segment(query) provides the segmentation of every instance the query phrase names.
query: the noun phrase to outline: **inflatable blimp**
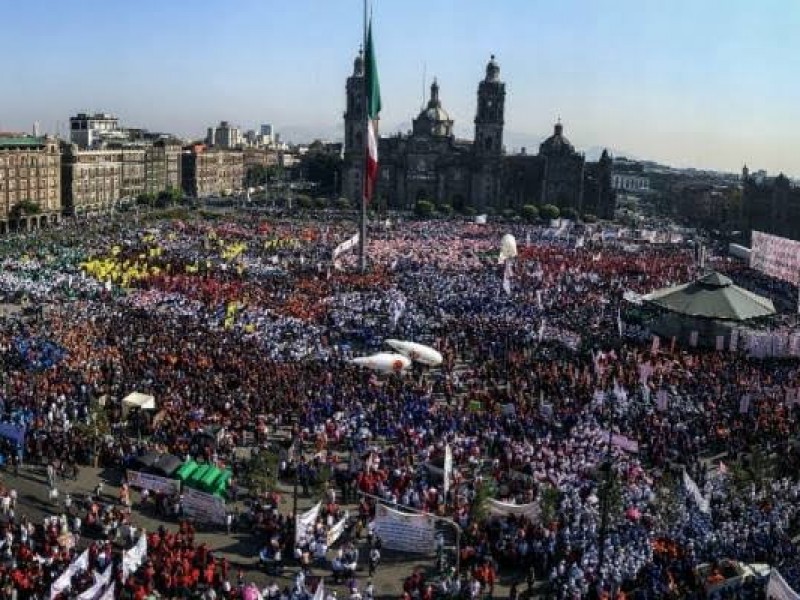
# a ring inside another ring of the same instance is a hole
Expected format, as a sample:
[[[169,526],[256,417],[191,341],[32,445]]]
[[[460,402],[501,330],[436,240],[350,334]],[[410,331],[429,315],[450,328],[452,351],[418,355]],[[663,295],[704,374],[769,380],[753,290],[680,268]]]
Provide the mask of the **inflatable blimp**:
[[[350,362],[353,364],[371,369],[377,371],[387,373],[403,371],[411,366],[411,360],[402,354],[385,352],[387,353],[378,353],[370,356],[354,358]]]
[[[386,339],[386,343],[398,352],[416,362],[429,366],[439,366],[443,361],[442,354],[433,348],[429,346],[413,342],[390,339]]]

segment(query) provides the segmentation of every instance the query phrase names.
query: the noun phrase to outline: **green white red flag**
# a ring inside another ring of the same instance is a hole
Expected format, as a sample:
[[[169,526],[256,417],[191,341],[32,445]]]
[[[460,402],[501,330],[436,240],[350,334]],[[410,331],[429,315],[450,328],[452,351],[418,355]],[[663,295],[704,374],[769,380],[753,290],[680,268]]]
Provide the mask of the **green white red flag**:
[[[372,36],[371,21],[369,22],[365,62],[367,122],[367,139],[366,174],[364,188],[365,199],[368,203],[374,194],[378,173],[378,148],[377,121],[381,106],[381,101],[377,67]]]

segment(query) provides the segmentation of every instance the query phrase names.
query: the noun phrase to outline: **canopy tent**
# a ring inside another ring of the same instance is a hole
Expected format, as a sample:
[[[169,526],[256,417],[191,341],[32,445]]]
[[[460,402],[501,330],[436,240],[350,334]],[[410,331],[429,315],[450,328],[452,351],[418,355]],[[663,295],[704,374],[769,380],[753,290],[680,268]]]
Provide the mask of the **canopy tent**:
[[[154,471],[166,477],[174,477],[176,473],[182,465],[183,461],[177,457],[171,454],[165,454],[160,456],[157,462],[152,467]]]
[[[190,460],[177,469],[175,474],[177,478],[184,482],[188,480],[199,467],[199,466],[194,460]]]
[[[658,290],[644,296],[643,300],[647,303],[674,313],[687,316],[739,322],[774,315],[776,311],[772,301],[735,285],[731,279],[716,272],[711,272],[692,282]]]
[[[195,463],[195,467],[186,478],[182,478],[180,474],[182,469],[178,469],[178,477],[182,479],[187,486],[205,492],[219,496],[224,496],[227,491],[229,481],[233,474],[228,470],[223,470],[215,466],[206,464],[197,466]]]
[[[683,344],[705,347],[730,348],[733,329],[741,328],[747,321],[775,315],[775,310],[772,301],[737,286],[728,277],[712,271],[692,282],[655,291],[642,297],[643,304],[662,310],[662,315],[650,326],[654,332],[667,339],[674,339]]]
[[[130,469],[138,470],[149,470],[159,461],[159,455],[154,452],[149,452],[143,455],[134,457],[131,461]]]
[[[156,405],[154,396],[137,392],[133,392],[122,399],[123,414],[126,414],[132,408],[137,408],[141,410],[152,410],[156,408]]]

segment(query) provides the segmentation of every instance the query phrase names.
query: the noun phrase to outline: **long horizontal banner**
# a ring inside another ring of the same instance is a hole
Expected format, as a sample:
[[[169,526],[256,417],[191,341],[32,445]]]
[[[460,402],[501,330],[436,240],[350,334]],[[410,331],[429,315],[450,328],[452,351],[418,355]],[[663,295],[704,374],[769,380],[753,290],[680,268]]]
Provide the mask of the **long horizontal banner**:
[[[170,495],[178,493],[180,488],[180,481],[150,474],[129,470],[127,473],[127,479],[130,486]]]
[[[540,508],[538,503],[531,503],[520,505],[503,502],[498,501],[494,499],[488,499],[487,504],[488,511],[492,516],[503,517],[511,515],[523,515],[530,520],[535,522],[538,521],[541,513]]]

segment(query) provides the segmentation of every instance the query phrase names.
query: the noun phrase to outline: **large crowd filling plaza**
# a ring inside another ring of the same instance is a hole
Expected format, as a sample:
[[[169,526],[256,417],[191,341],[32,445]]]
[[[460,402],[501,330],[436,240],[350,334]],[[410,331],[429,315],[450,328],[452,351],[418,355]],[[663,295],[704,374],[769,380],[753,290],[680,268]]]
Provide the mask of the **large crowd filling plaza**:
[[[394,216],[371,221],[365,246],[367,270],[359,269],[355,223],[333,214],[317,221],[244,210],[183,211],[75,224],[0,239],[0,511],[0,598],[122,598],[288,599],[449,598],[796,598],[800,585],[800,333],[796,322],[797,288],[677,229],[632,231],[609,225],[454,219],[420,221]]]

